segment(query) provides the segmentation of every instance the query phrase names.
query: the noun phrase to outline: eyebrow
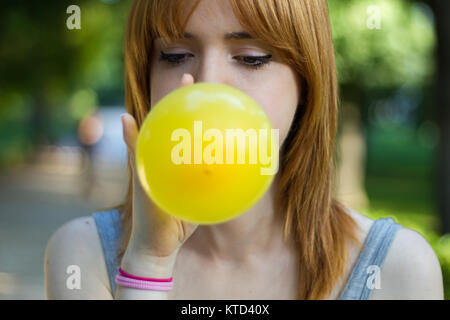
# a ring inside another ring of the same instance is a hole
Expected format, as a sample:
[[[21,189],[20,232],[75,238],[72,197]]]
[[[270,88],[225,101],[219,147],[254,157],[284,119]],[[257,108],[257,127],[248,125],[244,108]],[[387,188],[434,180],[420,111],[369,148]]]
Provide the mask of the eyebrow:
[[[248,33],[243,31],[238,31],[240,32],[233,32],[227,33],[224,35],[224,39],[227,40],[233,40],[252,39],[256,39]],[[186,32],[185,34],[184,32],[184,38],[191,39],[196,39],[196,36],[190,33]],[[156,38],[161,38],[159,37],[158,37]]]

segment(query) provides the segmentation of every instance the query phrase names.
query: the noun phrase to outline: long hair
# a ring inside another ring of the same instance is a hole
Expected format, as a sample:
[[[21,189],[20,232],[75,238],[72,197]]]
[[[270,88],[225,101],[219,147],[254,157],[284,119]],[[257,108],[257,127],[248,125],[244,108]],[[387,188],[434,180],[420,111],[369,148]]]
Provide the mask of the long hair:
[[[351,243],[359,243],[356,234],[358,227],[343,205],[333,197],[335,157],[334,148],[338,122],[338,93],[334,52],[327,5],[325,0],[229,0],[235,15],[243,27],[278,50],[283,59],[301,76],[302,94],[291,128],[280,152],[280,162],[276,201],[277,213],[284,218],[284,237],[294,240],[299,252],[298,268],[299,280],[298,299],[326,299],[345,272],[349,259],[349,247]],[[180,20],[184,0],[135,0],[131,7],[127,24],[125,39],[125,97],[126,111],[136,119],[139,129],[150,108],[150,66],[153,37],[160,36],[170,39],[181,38],[187,21],[201,0],[195,2],[185,20]],[[128,244],[131,232],[133,177],[130,156],[128,158],[129,185],[124,203],[117,206],[122,222],[122,237],[118,254],[121,259]]]

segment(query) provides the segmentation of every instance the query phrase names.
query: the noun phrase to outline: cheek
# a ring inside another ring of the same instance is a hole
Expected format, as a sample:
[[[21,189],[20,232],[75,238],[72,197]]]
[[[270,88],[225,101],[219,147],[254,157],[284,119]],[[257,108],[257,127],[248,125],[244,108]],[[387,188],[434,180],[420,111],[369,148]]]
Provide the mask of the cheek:
[[[271,122],[274,129],[279,129],[280,146],[287,136],[290,128],[299,102],[298,89],[297,85],[295,81],[281,81],[281,78],[277,77],[272,81],[268,81],[258,87],[258,89],[249,90],[245,91],[256,100],[267,114]]]
[[[175,76],[170,76],[161,72],[159,77],[156,69],[155,72],[151,72],[150,79],[150,89],[151,108],[160,100],[169,93],[178,87],[179,80]]]
[[[157,61],[158,54],[154,51],[151,62],[150,75],[150,97],[151,107],[158,103],[158,101],[174,90],[179,87],[183,71],[178,68],[166,69],[162,64]]]
[[[275,129],[279,129],[280,138],[280,142],[284,141],[286,137],[292,122],[295,112],[297,105],[293,101],[287,100],[281,95],[280,96],[272,95],[265,100],[260,104],[268,116],[272,124]]]

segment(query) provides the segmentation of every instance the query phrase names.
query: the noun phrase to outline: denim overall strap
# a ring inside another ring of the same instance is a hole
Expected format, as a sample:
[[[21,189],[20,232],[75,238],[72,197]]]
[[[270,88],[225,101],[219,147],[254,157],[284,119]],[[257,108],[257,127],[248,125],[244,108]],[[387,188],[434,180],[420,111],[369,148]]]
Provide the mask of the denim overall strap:
[[[111,290],[114,297],[116,287],[115,278],[119,268],[119,262],[117,257],[118,249],[118,242],[120,234],[120,230],[121,222],[118,210],[114,208],[113,210],[98,212],[92,214],[96,222],[98,233],[101,239],[104,256],[110,282]]]
[[[367,236],[362,250],[347,282],[345,287],[339,297],[339,300],[368,300],[376,284],[377,278],[379,276],[382,265],[397,231],[401,228],[400,224],[394,222],[393,218],[381,218],[374,222]]]

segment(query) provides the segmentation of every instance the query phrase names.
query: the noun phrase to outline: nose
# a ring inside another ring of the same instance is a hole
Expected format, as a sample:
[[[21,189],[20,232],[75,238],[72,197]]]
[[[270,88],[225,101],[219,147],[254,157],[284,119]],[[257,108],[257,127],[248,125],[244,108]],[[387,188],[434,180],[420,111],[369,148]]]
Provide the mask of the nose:
[[[229,65],[227,68],[227,63],[226,58],[221,55],[220,52],[211,52],[204,55],[200,60],[195,71],[193,75],[196,82],[205,82],[220,83],[229,84],[229,77],[226,70],[229,70]]]

